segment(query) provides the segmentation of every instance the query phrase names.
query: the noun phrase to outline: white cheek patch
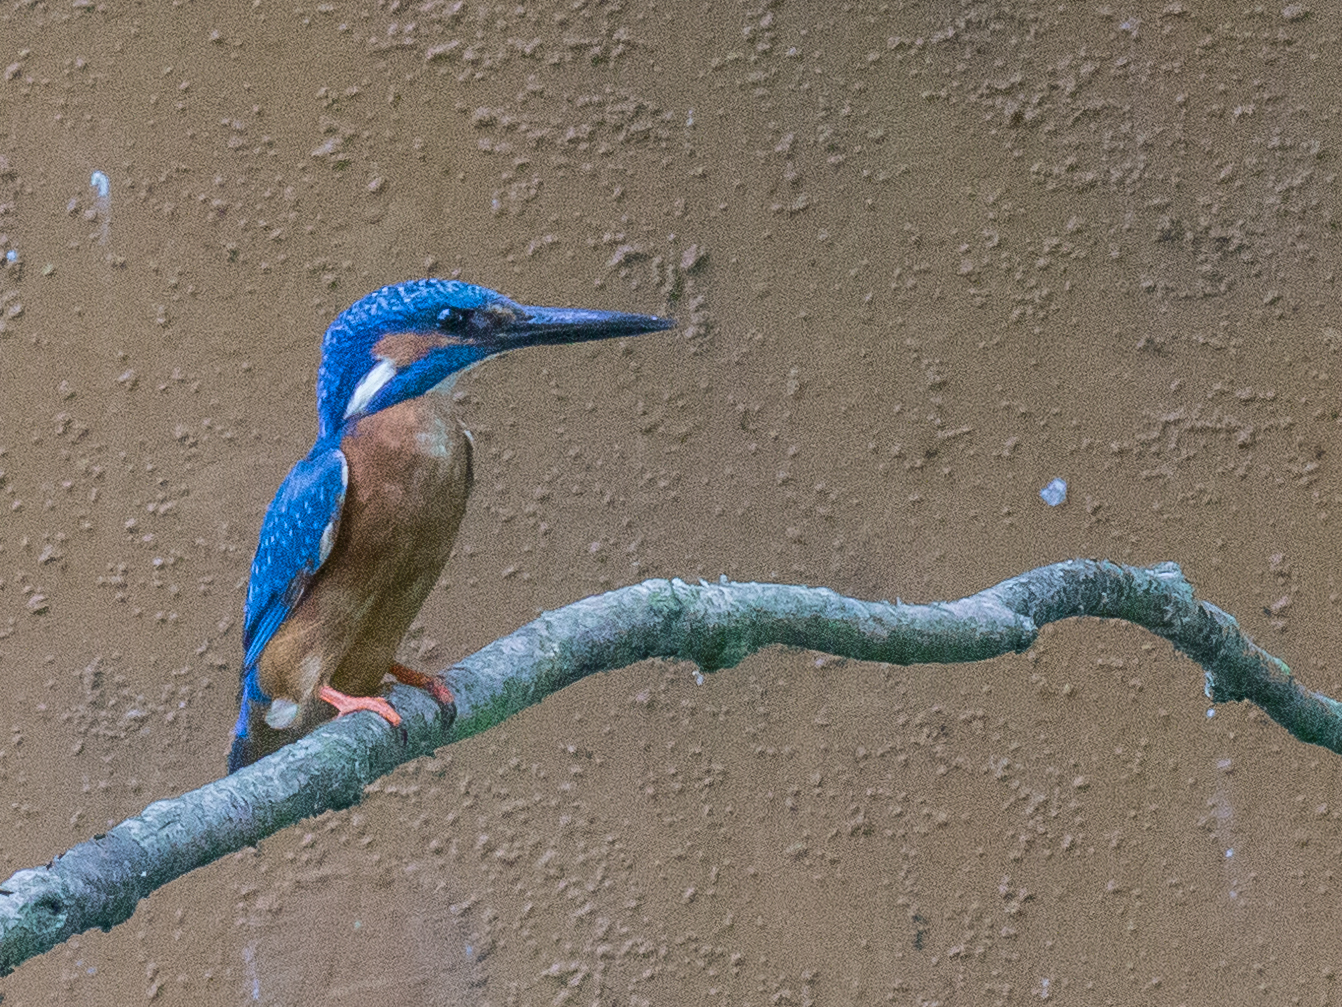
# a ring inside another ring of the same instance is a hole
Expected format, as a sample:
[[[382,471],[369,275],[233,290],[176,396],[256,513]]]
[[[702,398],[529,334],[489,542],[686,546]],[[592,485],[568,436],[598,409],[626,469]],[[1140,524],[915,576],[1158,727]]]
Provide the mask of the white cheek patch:
[[[267,725],[274,729],[285,729],[292,725],[300,711],[300,705],[288,699],[278,698],[272,702],[264,718]]]
[[[354,390],[344,413],[344,420],[362,412],[373,398],[398,372],[396,365],[386,358],[379,358],[377,364],[363,377]]]

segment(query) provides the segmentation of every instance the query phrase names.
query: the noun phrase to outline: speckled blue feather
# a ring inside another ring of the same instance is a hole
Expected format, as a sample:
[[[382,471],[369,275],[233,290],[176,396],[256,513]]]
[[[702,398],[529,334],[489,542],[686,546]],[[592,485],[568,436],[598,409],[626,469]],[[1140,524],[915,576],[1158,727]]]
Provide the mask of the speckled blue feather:
[[[322,562],[322,539],[328,528],[333,542],[345,496],[347,480],[346,460],[333,439],[319,440],[307,457],[296,464],[283,481],[264,518],[250,574],[244,614],[243,708],[236,733],[245,737],[248,700],[262,702],[269,701],[256,680],[256,664],[268,642],[299,601]]]

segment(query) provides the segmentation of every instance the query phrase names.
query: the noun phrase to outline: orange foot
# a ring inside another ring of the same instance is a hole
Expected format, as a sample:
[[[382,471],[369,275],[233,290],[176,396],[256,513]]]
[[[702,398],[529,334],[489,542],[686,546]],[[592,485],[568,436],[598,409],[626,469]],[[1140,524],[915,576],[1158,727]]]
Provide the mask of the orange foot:
[[[378,697],[353,697],[340,692],[327,685],[318,688],[317,696],[337,709],[337,716],[343,716],[357,710],[366,710],[379,714],[394,727],[400,727],[401,718],[385,699]]]
[[[455,703],[454,697],[441,678],[430,674],[418,671],[397,663],[393,662],[390,669],[390,674],[402,683],[426,690],[441,706],[449,706]]]

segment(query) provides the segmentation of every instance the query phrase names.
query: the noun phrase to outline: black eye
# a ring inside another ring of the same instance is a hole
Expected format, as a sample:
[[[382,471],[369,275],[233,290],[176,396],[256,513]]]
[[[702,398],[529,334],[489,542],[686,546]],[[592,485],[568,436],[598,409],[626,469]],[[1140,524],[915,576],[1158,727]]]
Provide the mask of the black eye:
[[[449,307],[442,310],[437,317],[438,326],[443,329],[452,330],[460,329],[468,323],[471,313],[457,308]]]

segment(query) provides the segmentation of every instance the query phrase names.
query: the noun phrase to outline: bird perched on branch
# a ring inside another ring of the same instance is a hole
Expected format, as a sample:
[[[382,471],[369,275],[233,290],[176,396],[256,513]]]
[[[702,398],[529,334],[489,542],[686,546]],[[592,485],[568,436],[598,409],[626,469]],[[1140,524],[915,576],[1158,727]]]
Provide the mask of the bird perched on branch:
[[[326,332],[317,384],[318,434],[314,446],[284,479],[263,520],[246,596],[240,709],[229,759],[230,773],[294,740],[328,716],[371,709],[396,727],[401,719],[379,693],[385,674],[429,690],[441,704],[453,702],[444,681],[394,662],[395,650],[443,569],[462,519],[472,480],[471,435],[454,418],[450,392],[457,375],[489,357],[519,347],[624,337],[670,328],[674,321],[650,315],[520,305],[497,292],[462,282],[427,279],[388,286],[366,296],[340,314]]]

